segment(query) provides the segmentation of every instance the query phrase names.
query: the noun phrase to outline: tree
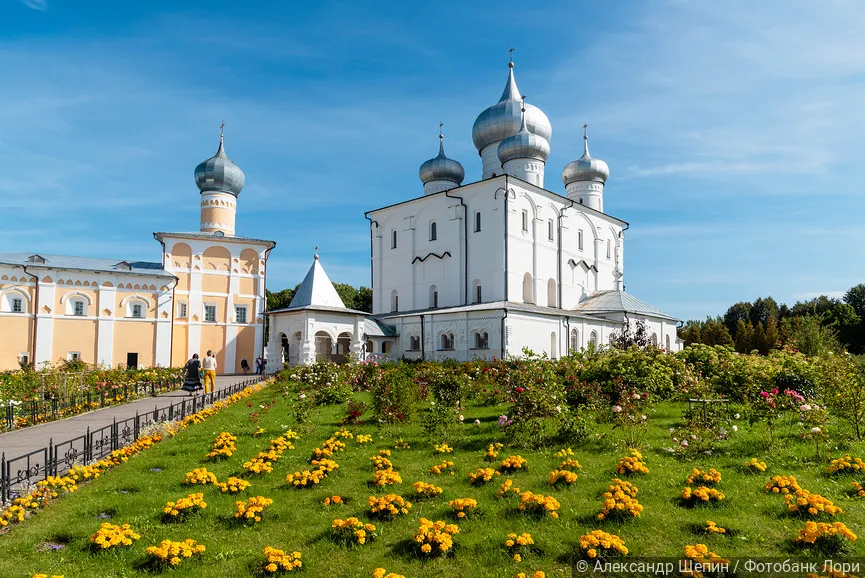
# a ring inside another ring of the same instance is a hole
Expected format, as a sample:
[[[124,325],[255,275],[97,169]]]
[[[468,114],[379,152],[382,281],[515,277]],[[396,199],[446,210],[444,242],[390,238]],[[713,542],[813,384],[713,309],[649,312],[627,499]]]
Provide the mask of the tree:
[[[702,335],[703,342],[707,345],[711,345],[734,346],[734,341],[727,327],[720,318],[712,319],[708,317],[703,326]]]
[[[362,285],[358,290],[355,302],[355,309],[366,312],[372,313],[372,300],[373,294],[371,289]]]
[[[731,335],[736,335],[739,321],[750,322],[750,315],[751,303],[747,302],[739,302],[730,307],[724,315],[724,322],[728,329]]]
[[[770,318],[777,318],[779,315],[779,307],[776,301],[771,297],[764,298],[757,298],[752,304],[750,312],[750,320],[754,326],[761,322],[765,327]]]
[[[750,353],[754,348],[754,327],[750,322],[740,318],[737,322],[735,336],[734,338],[736,351],[740,353]]]
[[[696,320],[689,320],[685,325],[677,330],[677,334],[685,343],[685,348],[695,343],[703,343],[701,336],[703,323]]]
[[[350,285],[341,283],[334,283],[333,286],[343,302],[346,308],[353,309],[357,309],[355,306],[358,290]]]
[[[844,302],[852,306],[857,315],[862,319],[865,319],[865,284],[858,284],[847,291],[843,297]]]
[[[284,289],[275,293],[266,289],[266,311],[272,311],[287,308],[291,302],[299,285],[292,289]]]
[[[795,319],[794,324],[793,343],[797,349],[806,355],[813,356],[840,352],[842,348],[838,340],[836,332],[832,328],[823,326],[820,319],[816,316],[809,315]]]
[[[777,348],[780,337],[778,323],[775,317],[769,317],[765,329],[764,340],[766,348],[767,355],[769,350]]]

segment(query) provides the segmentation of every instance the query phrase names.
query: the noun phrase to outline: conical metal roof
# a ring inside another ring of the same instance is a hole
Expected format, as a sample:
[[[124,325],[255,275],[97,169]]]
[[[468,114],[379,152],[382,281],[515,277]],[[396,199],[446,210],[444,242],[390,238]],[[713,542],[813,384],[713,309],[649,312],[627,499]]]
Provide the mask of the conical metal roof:
[[[313,307],[333,307],[345,309],[345,306],[319,261],[318,255],[315,255],[314,261],[302,283],[298,288],[288,308]]]

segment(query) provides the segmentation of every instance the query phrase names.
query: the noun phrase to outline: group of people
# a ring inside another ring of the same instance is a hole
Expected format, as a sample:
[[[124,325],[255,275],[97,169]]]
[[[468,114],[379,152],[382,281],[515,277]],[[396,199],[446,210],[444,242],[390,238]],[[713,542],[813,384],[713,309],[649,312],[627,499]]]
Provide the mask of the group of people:
[[[198,353],[193,354],[192,358],[188,361],[185,367],[185,377],[182,389],[191,395],[197,391],[203,389],[205,394],[214,392],[217,366],[217,362],[216,357],[212,350],[208,350],[204,359],[200,361]],[[256,375],[263,375],[266,362],[260,354],[256,360]],[[249,364],[244,357],[240,363],[245,375],[249,372]]]

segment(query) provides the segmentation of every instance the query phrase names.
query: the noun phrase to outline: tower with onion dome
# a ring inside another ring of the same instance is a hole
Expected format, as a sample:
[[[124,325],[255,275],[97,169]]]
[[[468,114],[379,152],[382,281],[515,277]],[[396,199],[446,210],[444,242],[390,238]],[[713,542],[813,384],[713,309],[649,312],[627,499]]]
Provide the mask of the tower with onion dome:
[[[544,138],[528,130],[526,122],[526,107],[525,100],[523,96],[522,118],[519,131],[500,142],[497,148],[497,155],[503,171],[507,174],[543,188],[544,184],[544,167],[550,152],[549,142]]]
[[[441,129],[443,125],[439,123],[440,132],[439,137],[440,143],[439,152],[437,156],[424,162],[419,168],[419,177],[424,187],[424,194],[427,195],[459,187],[465,178],[465,172],[463,167],[458,161],[448,158],[444,152],[443,141],[444,137]]]
[[[605,183],[610,174],[608,164],[602,160],[594,158],[589,154],[587,131],[587,125],[584,125],[584,150],[582,156],[566,165],[561,176],[566,188],[568,198],[590,208],[603,212],[603,195]]]
[[[523,115],[521,96],[514,77],[514,63],[512,59],[509,63],[509,72],[506,85],[499,101],[482,112],[477,118],[473,126],[472,133],[473,142],[481,157],[483,165],[482,179],[486,179],[503,174],[502,165],[499,159],[498,150],[499,144],[505,139],[518,133],[524,120],[528,131],[546,142],[548,150],[552,132],[551,124],[545,113],[535,106],[528,104]]]
[[[220,233],[232,237],[235,233],[235,222],[237,198],[244,185],[244,174],[239,167],[228,158],[224,150],[224,136],[221,132],[218,149],[215,155],[199,164],[196,168],[194,174],[195,181],[200,191],[200,231],[208,233]]]

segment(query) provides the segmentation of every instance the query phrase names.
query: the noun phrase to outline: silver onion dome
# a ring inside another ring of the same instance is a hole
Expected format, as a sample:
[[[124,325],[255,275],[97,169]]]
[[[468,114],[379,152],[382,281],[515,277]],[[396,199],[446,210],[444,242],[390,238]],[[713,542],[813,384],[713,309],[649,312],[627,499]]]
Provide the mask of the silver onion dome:
[[[243,188],[245,180],[244,175],[240,168],[227,157],[224,150],[224,138],[221,134],[218,150],[214,156],[200,163],[196,168],[194,174],[196,184],[201,192],[210,191],[216,191],[229,193],[237,197]]]
[[[419,173],[420,180],[425,184],[432,181],[447,181],[460,185],[465,177],[465,172],[463,167],[458,161],[448,158],[445,154],[443,146],[443,135],[439,134],[440,144],[439,154],[435,157],[426,161],[420,166]]]
[[[584,150],[583,154],[579,159],[572,161],[565,166],[562,175],[563,182],[566,186],[571,183],[579,181],[592,181],[601,183],[605,183],[610,174],[608,165],[605,161],[591,157],[588,147],[588,139],[587,134],[584,134]]]
[[[544,138],[530,131],[527,126],[526,118],[527,114],[523,114],[519,130],[517,133],[510,136],[501,141],[497,149],[497,153],[499,160],[503,165],[507,162],[514,159],[536,159],[545,162],[549,155],[550,151],[550,146],[548,141]],[[526,113],[529,108],[524,108]]]
[[[499,102],[486,109],[477,117],[472,130],[472,136],[475,147],[479,152],[488,145],[502,140],[518,132],[521,124],[521,110],[520,93],[514,78],[513,62],[510,62],[508,80]],[[525,117],[527,126],[530,132],[544,139],[549,143],[553,131],[549,120],[543,111],[532,105],[527,105]]]

